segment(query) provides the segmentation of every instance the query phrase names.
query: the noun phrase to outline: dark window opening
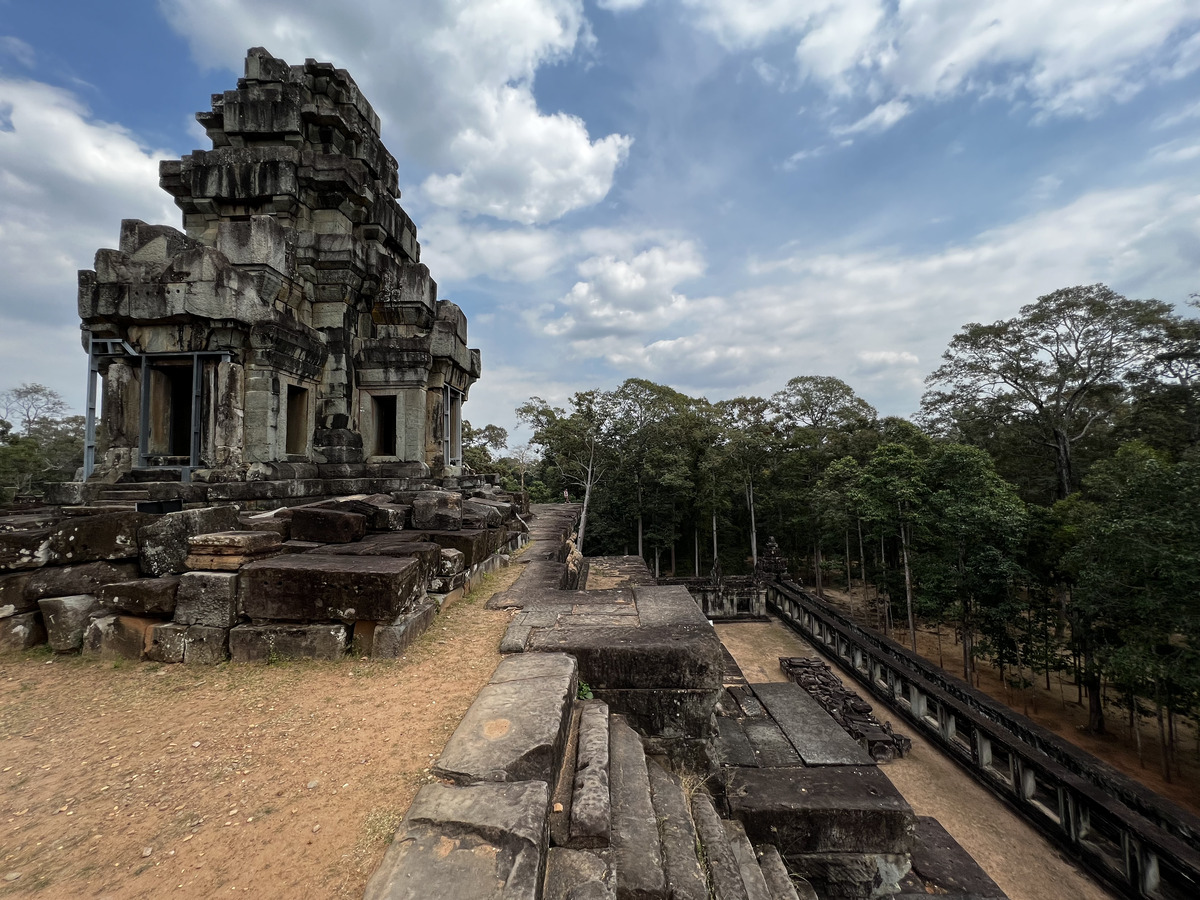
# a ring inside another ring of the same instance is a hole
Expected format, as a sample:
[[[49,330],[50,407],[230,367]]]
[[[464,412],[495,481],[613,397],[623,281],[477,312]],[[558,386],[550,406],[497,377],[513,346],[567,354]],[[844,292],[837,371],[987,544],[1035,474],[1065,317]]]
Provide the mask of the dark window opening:
[[[303,455],[307,453],[308,437],[308,390],[294,385],[287,385],[285,452],[290,455]]]
[[[375,436],[374,456],[397,456],[397,396],[373,396],[374,412]]]

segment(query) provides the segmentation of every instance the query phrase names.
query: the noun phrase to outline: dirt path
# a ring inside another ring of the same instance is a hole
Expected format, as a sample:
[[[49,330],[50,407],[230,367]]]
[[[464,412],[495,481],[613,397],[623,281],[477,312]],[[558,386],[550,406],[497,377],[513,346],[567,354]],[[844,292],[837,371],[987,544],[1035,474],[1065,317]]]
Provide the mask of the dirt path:
[[[1041,675],[1032,686],[1017,690],[1005,685],[996,669],[981,661],[977,665],[978,689],[1105,762],[1192,813],[1200,816],[1200,746],[1194,725],[1190,720],[1180,719],[1177,723],[1179,748],[1175,757],[1176,770],[1170,782],[1162,774],[1157,727],[1153,721],[1144,718],[1140,726],[1142,749],[1139,759],[1136,734],[1129,728],[1127,711],[1109,703],[1106,709],[1107,735],[1094,735],[1086,731],[1088,716],[1086,700],[1080,704],[1076,687],[1069,673],[1053,674],[1048,691]],[[957,677],[962,677],[961,649],[948,629],[944,629],[940,637],[935,630],[919,628],[917,646],[921,655]],[[826,589],[827,597],[844,613],[849,614],[850,598],[842,591]],[[907,628],[894,639],[907,645]],[[855,609],[863,604],[856,588],[854,599]]]
[[[40,653],[0,655],[0,897],[158,898],[169,891],[187,897],[359,897],[401,817],[447,739],[500,659],[497,648],[510,614],[483,609],[488,596],[511,585],[523,567],[514,564],[444,611],[406,657],[395,661],[284,662],[267,666],[226,664],[211,668],[99,662]]]
[[[980,864],[1012,900],[1108,900],[1115,897],[1085,875],[1012,811],[910,728],[898,728],[913,739],[913,750],[908,756],[881,767],[918,815],[936,817],[941,824]],[[779,656],[820,656],[811,645],[774,619],[771,623],[741,623],[716,626],[718,634],[750,682],[787,680],[777,665]],[[833,668],[848,688],[857,688],[852,678],[837,666]],[[873,704],[881,721],[890,717],[871,697],[863,697]]]

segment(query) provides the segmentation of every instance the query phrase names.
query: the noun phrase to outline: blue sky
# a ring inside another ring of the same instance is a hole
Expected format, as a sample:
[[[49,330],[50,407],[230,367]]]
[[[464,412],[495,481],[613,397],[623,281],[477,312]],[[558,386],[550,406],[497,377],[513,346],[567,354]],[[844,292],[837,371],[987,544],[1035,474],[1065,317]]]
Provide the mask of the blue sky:
[[[924,0],[369,0],[340,4],[307,0],[172,0],[110,3],[0,0],[0,389],[31,380],[51,385],[81,410],[85,367],[75,310],[75,272],[117,239],[122,217],[180,225],[180,214],[157,184],[157,161],[209,146],[192,115],[236,82],[247,47],[259,45],[295,64],[310,56],[348,68],[382,117],[385,141],[401,163],[402,203],[415,220],[440,295],[464,307],[485,368],[466,408],[468,419],[514,427],[512,408],[534,393],[561,404],[573,391],[642,376],[709,399],[774,392],[795,374],[839,375],[883,413],[910,415],[949,338],[966,322],[996,320],[1058,287],[1103,281],[1126,295],[1182,303],[1200,287],[1200,12],[1198,0]]]

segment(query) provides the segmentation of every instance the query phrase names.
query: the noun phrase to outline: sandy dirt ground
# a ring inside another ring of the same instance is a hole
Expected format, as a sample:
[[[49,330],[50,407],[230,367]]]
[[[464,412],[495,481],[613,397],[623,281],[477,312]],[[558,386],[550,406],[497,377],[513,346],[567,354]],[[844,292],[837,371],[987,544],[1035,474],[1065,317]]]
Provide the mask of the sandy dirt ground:
[[[0,897],[156,898],[168,894],[186,897],[359,897],[433,761],[500,659],[496,649],[511,616],[483,608],[491,593],[508,587],[524,567],[513,565],[486,580],[474,593],[447,608],[405,657],[394,661],[359,660],[194,667],[93,661],[38,652],[0,655]]]
[[[913,739],[913,750],[908,756],[881,767],[919,816],[933,816],[979,863],[1012,900],[1108,900],[1115,897],[1072,864],[1030,826],[929,743],[902,724],[897,729]],[[716,626],[719,635],[750,683],[787,680],[777,664],[779,656],[819,656],[813,647],[777,620],[769,623],[741,623]],[[851,677],[834,665],[834,669],[848,688],[857,688]],[[890,718],[870,696],[863,698],[872,703],[880,721]]]
[[[1129,728],[1128,710],[1109,703],[1106,708],[1106,735],[1093,735],[1086,730],[1088,716],[1087,701],[1079,702],[1078,690],[1069,673],[1051,675],[1049,691],[1041,675],[1031,687],[1014,689],[1001,680],[999,672],[983,661],[977,664],[977,687],[1017,711],[1196,815],[1200,815],[1200,747],[1193,722],[1179,720],[1175,770],[1169,783],[1163,776],[1156,722],[1146,715],[1140,725],[1142,752],[1139,759],[1136,734]],[[948,628],[939,636],[934,630],[917,628],[918,650],[924,657],[957,677],[962,677],[962,649]],[[842,591],[826,590],[828,598],[848,614],[852,600]],[[907,627],[892,637],[908,647]],[[857,588],[853,600],[855,611],[863,606]]]

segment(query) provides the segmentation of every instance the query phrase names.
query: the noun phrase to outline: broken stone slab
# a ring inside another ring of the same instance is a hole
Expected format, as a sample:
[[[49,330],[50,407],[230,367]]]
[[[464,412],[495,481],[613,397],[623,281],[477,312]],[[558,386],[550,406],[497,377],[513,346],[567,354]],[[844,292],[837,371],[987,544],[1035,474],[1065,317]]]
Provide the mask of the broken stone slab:
[[[709,690],[688,690],[653,688],[629,690],[597,688],[593,686],[593,695],[607,703],[612,711],[619,713],[643,736],[669,739],[692,739],[709,740],[712,714],[717,692]],[[592,686],[586,675],[580,676]]]
[[[434,774],[458,784],[541,779],[549,784],[553,779],[566,737],[571,708],[578,686],[576,661],[568,656],[546,654],[539,656],[522,655],[508,657],[502,660],[463,718],[434,766]]]
[[[667,771],[654,761],[648,761],[647,766],[653,805],[660,832],[666,878],[671,890],[672,900],[709,900],[708,885],[696,854],[698,838],[681,781],[674,773]]]
[[[546,854],[546,872],[542,896],[543,900],[567,900],[579,897],[578,889],[585,885],[597,883],[607,891],[608,863],[596,854],[585,850],[577,850],[560,847],[551,847]]]
[[[150,629],[149,638],[145,653],[147,660],[162,663],[182,663],[184,659],[186,640],[188,626],[174,623],[157,623]]]
[[[657,821],[652,804],[646,758],[640,738],[619,715],[610,719],[610,768],[612,815],[611,838],[617,897],[623,900],[668,897]],[[529,658],[522,656],[508,659]]]
[[[156,577],[183,573],[187,568],[186,561],[189,554],[189,537],[199,534],[232,531],[239,527],[237,508],[230,505],[219,505],[164,514],[155,521],[138,530],[139,554],[139,564],[143,574]]]
[[[504,516],[496,505],[473,499],[465,499],[462,503],[464,519],[469,515],[475,518],[483,524],[479,527],[495,528],[503,524]]]
[[[408,532],[370,535],[362,541],[343,545],[321,545],[311,551],[315,554],[343,556],[374,556],[417,559],[421,566],[419,580],[422,584],[426,584],[437,573],[440,562],[441,547],[437,544],[427,541],[423,533]]]
[[[47,638],[40,612],[32,611],[0,617],[0,650],[9,650],[14,651],[27,650],[47,642]]]
[[[400,657],[431,626],[439,611],[439,605],[431,599],[426,599],[398,622],[386,625],[375,625],[369,655],[373,658],[395,659]],[[357,636],[357,625],[355,631]]]
[[[747,900],[774,900],[770,892],[756,855],[741,823],[735,820],[723,820],[722,825],[725,830],[735,859],[739,868]]]
[[[230,531],[196,535],[188,538],[189,552],[186,563],[188,569],[199,570],[236,571],[246,564],[272,556],[282,551],[279,535],[273,532],[258,532]]]
[[[150,643],[152,627],[161,624],[158,620],[125,615],[114,615],[91,619],[88,625],[81,650],[83,655],[97,657],[101,659],[126,659],[137,661],[142,659]]]
[[[77,565],[47,567],[30,574],[25,591],[26,597],[35,601],[49,597],[89,594],[99,595],[103,585],[138,578],[138,565],[132,562],[113,563],[105,560]]]
[[[571,846],[582,849],[608,846],[611,832],[611,809],[609,767],[609,713],[607,705],[599,700],[583,701],[578,737],[569,830]]]
[[[698,791],[692,798],[691,805],[693,818],[715,896],[719,900],[748,900],[738,861],[730,844],[728,836],[707,794]]]
[[[438,900],[535,900],[539,895],[541,865],[546,846],[545,824],[550,790],[543,780],[518,783],[458,785],[428,784],[420,788],[380,865],[367,884],[363,900],[428,900],[432,886],[436,886]]]
[[[454,531],[461,529],[463,511],[461,494],[454,491],[423,491],[416,494],[412,501],[412,522],[415,529]]]
[[[716,721],[718,728],[718,737],[715,749],[716,760],[723,766],[730,767],[756,767],[759,763],[753,747],[739,721],[731,717],[718,716]]]
[[[633,593],[639,617],[643,625],[648,627],[665,626],[676,627],[686,625],[709,627],[708,619],[686,587],[681,585],[661,586],[633,584]]]
[[[199,625],[228,628],[235,624],[238,618],[238,592],[239,574],[226,572],[189,572],[179,577],[174,622],[185,625]]]
[[[183,663],[191,665],[215,665],[225,661],[229,655],[228,650],[230,629],[203,625],[190,625],[185,640]]]
[[[779,845],[789,863],[794,855],[821,853],[876,853],[906,855],[911,851],[915,821],[912,810],[887,777],[875,766],[829,766],[810,768],[766,769],[727,769],[727,797],[732,815],[742,821],[752,841]]]
[[[755,848],[759,866],[767,885],[772,900],[819,900],[814,890],[804,879],[794,878],[788,872],[776,847],[767,843]]]
[[[418,579],[420,565],[414,558],[403,558],[306,553],[280,556],[249,564],[241,569],[241,609],[244,615],[256,620],[311,621],[340,620],[349,624],[360,619],[392,623],[415,606],[421,588]]]
[[[231,660],[238,663],[268,662],[278,659],[308,659],[335,660],[344,656],[347,646],[347,631],[344,625],[337,623],[316,624],[240,625],[228,631]]]
[[[98,599],[93,595],[78,595],[65,597],[47,598],[38,601],[50,646],[57,652],[75,652],[80,650],[91,613],[101,608]]]
[[[298,541],[286,540],[281,545],[281,551],[285,553],[304,553],[318,550],[326,545],[317,542],[305,541]]]
[[[302,508],[296,510],[291,519],[291,539],[295,540],[342,544],[360,540],[367,534],[367,517],[359,513],[334,509]]]
[[[851,738],[806,690],[793,682],[750,684],[758,699],[765,707],[807,766],[839,765],[873,766],[874,760],[858,742]]]
[[[438,574],[442,576],[453,576],[463,572],[465,568],[465,555],[462,551],[454,549],[441,549],[440,556]]]
[[[55,529],[47,527],[22,531],[0,533],[0,571],[12,572],[39,568],[57,560],[50,547],[50,537]]]
[[[388,502],[373,502],[374,510],[368,517],[368,530],[374,532],[399,532],[405,529],[411,520],[411,506],[395,504]]]
[[[179,576],[143,578],[106,584],[99,589],[99,598],[103,608],[122,614],[145,617],[171,617],[176,609],[176,596],[180,581]]]
[[[770,717],[743,719],[740,724],[753,750],[757,766],[767,768],[799,767],[803,765],[801,758],[780,727]]]

